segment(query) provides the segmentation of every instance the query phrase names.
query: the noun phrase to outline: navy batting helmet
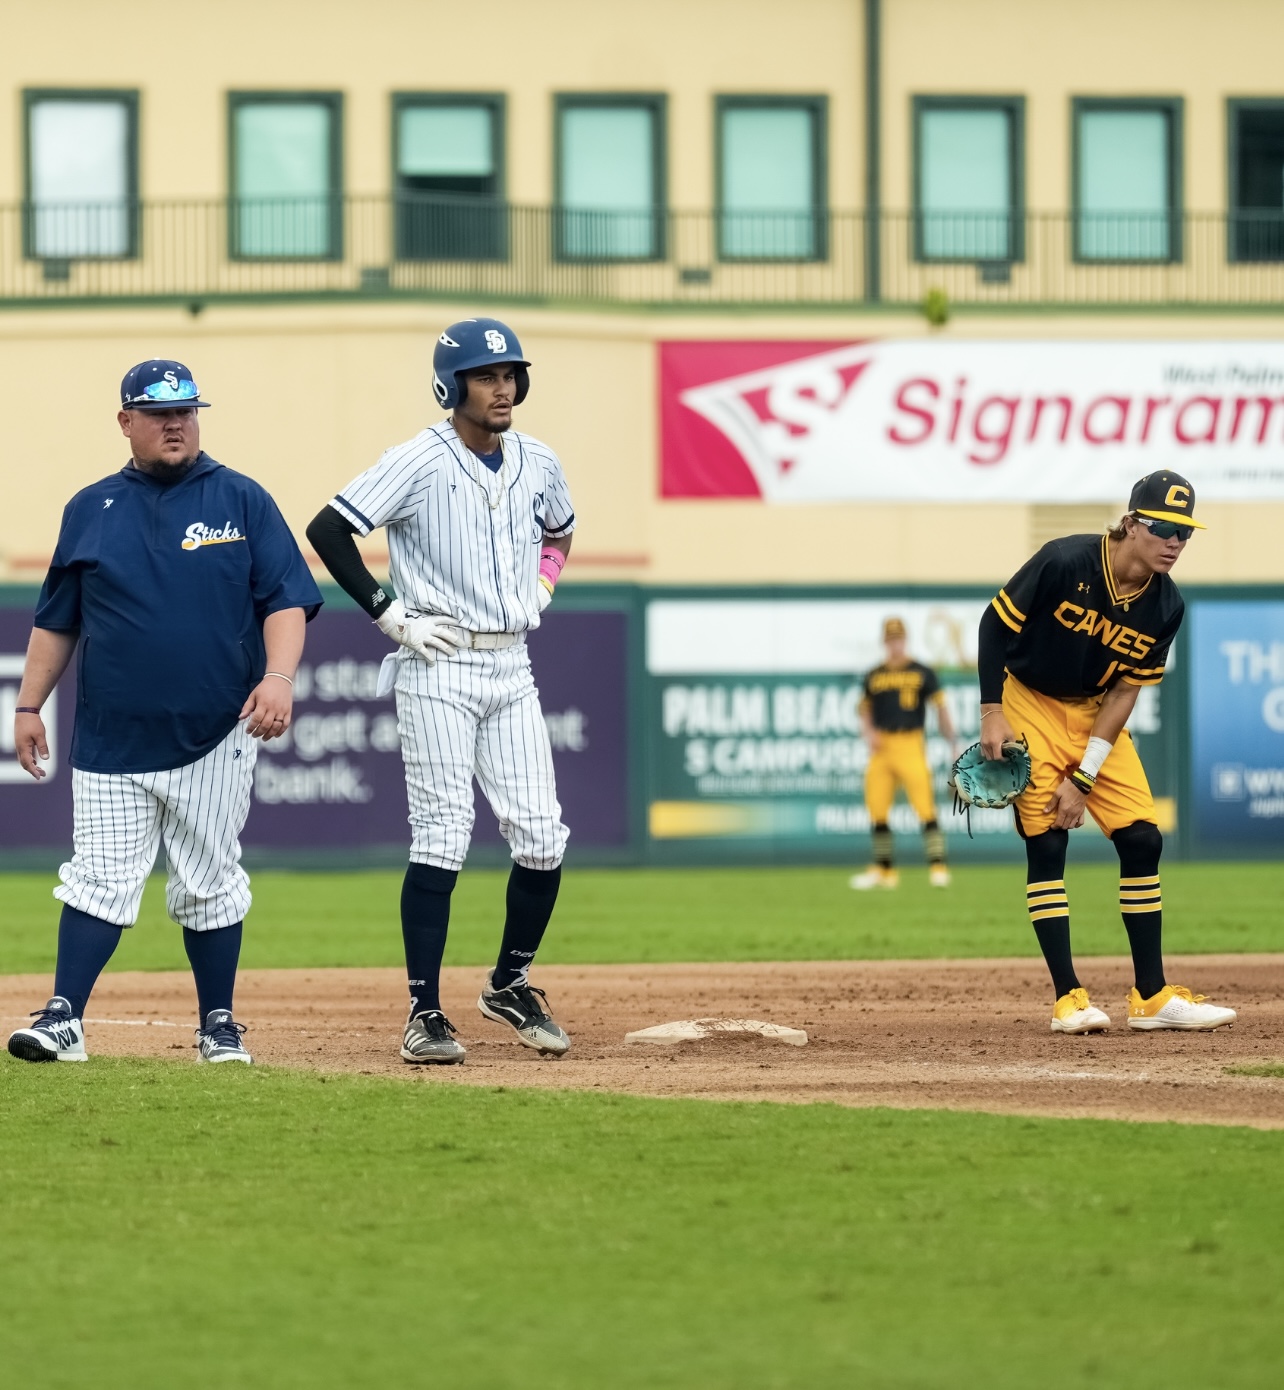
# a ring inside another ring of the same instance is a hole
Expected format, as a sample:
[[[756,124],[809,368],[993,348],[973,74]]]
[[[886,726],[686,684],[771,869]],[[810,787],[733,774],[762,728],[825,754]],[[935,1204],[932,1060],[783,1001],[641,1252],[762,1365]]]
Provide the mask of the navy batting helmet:
[[[513,364],[516,368],[516,390],[514,404],[521,405],[529,390],[529,362],[524,358],[516,334],[502,322],[488,317],[461,321],[451,325],[440,335],[433,353],[433,391],[440,405],[451,410],[466,397],[465,371],[498,364]]]

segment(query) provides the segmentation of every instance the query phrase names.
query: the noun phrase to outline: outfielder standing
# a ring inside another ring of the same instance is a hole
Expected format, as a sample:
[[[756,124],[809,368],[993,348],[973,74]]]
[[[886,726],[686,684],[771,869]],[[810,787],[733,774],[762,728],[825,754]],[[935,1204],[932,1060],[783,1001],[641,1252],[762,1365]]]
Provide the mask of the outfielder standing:
[[[525,635],[539,624],[569,551],[575,520],[561,464],[547,445],[511,430],[513,409],[528,395],[529,365],[512,330],[492,318],[455,322],[441,334],[433,354],[433,392],[450,417],[391,449],[329,502],[308,527],[308,538],[339,584],[401,649],[384,660],[393,669],[413,841],[400,900],[411,1003],[400,1055],[410,1063],[456,1063],[466,1055],[440,1005],[439,980],[453,888],[469,847],[474,818],[472,784],[475,774],[511,847],[514,862],[507,889],[507,912],[499,955],[477,1002],[483,1016],[511,1025],[524,1045],[560,1057],[571,1041],[547,1011],[545,994],[528,983],[528,972],[556,902],[567,835],[555,790],[551,750],[530,668]],[[366,569],[352,537],[387,529],[393,597]]]
[[[884,622],[883,637],[887,660],[867,674],[859,709],[865,739],[871,753],[865,776],[865,799],[871,822],[874,863],[848,881],[855,890],[896,889],[900,879],[894,864],[894,844],[889,819],[898,783],[902,787],[922,826],[931,887],[949,887],[950,876],[946,861],[944,832],[939,827],[925,742],[925,721],[929,703],[935,707],[940,733],[954,745],[955,729],[936,672],[907,656],[905,624],[899,617],[891,617]]]
[[[1187,479],[1165,470],[1144,477],[1132,489],[1128,512],[1107,534],[1068,536],[1045,545],[999,592],[981,620],[979,638],[982,752],[990,760],[1000,760],[1004,743],[1026,738],[1032,766],[1030,783],[1015,804],[1017,827],[1027,847],[1027,909],[1053,981],[1056,999],[1051,1026],[1053,1032],[1080,1033],[1105,1030],[1111,1019],[1091,1002],[1074,969],[1064,871],[1069,834],[1090,814],[1110,839],[1120,858],[1119,903],[1133,958],[1135,984],[1128,997],[1128,1027],[1140,1030],[1210,1030],[1236,1021],[1236,1014],[1166,982],[1162,952],[1159,865],[1163,843],[1148,782],[1126,725],[1142,687],[1159,685],[1173,640],[1184,617],[1184,603],[1169,574],[1195,529],[1195,493]]]
[[[49,755],[41,709],[79,645],[78,692],[70,757],[74,805],[74,855],[60,870],[62,911],[53,999],[7,1043],[12,1055],[30,1061],[84,1061],[83,1014],[92,989],[127,928],[136,922],[143,890],[162,842],[168,861],[167,910],[181,927],[197,990],[199,1060],[251,1062],[231,1010],[244,918],[252,900],[237,841],[248,812],[258,740],[277,737],[290,726],[293,676],[303,648],[305,623],[321,607],[321,596],[273,500],[256,482],[217,463],[200,449],[197,410],[206,406],[186,366],[160,358],[135,366],[122,380],[119,425],[132,450],[126,467],[76,494],[65,510],[55,554],[39,597],[15,718],[15,744],[22,767],[38,780]]]

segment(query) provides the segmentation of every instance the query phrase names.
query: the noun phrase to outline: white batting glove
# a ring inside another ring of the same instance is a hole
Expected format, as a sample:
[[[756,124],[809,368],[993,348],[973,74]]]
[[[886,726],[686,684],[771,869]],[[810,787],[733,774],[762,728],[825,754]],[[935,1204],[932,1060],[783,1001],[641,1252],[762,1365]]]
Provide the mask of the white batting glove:
[[[538,592],[537,596],[538,610],[541,614],[547,608],[552,601],[554,592],[541,582],[538,586]]]
[[[401,600],[395,599],[374,621],[376,626],[394,641],[412,651],[430,665],[434,664],[438,652],[448,656],[466,645],[466,638],[459,628],[448,620],[439,616],[406,609]]]

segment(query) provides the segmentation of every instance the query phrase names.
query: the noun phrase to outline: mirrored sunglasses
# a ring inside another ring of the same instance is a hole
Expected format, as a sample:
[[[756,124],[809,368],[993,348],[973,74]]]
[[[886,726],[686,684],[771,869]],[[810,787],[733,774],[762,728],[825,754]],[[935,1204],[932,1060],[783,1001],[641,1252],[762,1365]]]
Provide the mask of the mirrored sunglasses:
[[[1195,528],[1189,525],[1158,519],[1143,517],[1137,517],[1139,521],[1148,528],[1157,539],[1166,540],[1175,537],[1180,541],[1186,542],[1193,536]]]
[[[194,399],[199,395],[199,390],[195,382],[189,378],[178,381],[176,385],[164,380],[151,383],[144,388],[142,393],[131,398],[131,403],[189,401]]]

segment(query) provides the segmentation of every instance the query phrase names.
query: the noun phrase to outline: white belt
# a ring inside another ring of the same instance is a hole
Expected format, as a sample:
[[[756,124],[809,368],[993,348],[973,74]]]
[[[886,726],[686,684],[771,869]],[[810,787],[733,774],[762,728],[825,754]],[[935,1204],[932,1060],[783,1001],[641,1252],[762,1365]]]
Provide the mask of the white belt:
[[[467,640],[465,648],[477,651],[488,650],[505,650],[525,641],[525,633],[471,633],[458,629]],[[400,647],[384,656],[379,670],[376,693],[380,699],[391,693],[395,686],[397,663],[401,660],[414,660],[414,654],[404,647]]]
[[[509,632],[499,633],[472,633],[464,631],[463,635],[467,638],[466,647],[474,651],[491,650],[503,650],[519,644],[524,640],[526,634]]]

